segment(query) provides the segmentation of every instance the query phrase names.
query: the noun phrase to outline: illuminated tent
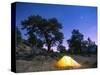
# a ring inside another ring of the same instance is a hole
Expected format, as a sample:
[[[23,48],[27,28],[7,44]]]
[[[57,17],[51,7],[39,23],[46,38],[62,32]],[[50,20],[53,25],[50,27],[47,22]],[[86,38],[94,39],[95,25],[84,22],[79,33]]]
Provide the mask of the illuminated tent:
[[[77,68],[81,67],[81,65],[73,59],[71,57],[67,56],[63,56],[55,65],[55,67],[60,68]]]

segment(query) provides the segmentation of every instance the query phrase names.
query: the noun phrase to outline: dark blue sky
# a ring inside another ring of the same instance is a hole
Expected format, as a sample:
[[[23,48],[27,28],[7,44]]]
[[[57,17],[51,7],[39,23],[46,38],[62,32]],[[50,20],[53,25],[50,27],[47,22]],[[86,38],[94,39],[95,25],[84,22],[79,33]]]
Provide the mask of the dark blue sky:
[[[39,15],[46,19],[55,17],[63,26],[63,29],[61,30],[64,34],[64,39],[63,43],[66,47],[67,43],[66,40],[70,38],[71,34],[71,31],[74,29],[79,29],[81,33],[85,34],[84,35],[84,39],[87,39],[89,37],[94,41],[97,43],[97,8],[95,7],[78,6],[62,5],[57,5],[45,4],[41,4],[25,3],[16,3],[16,24],[20,29],[20,24],[21,20],[27,19],[28,16],[33,15]],[[24,31],[21,30],[22,33],[25,33],[25,29]],[[26,38],[23,34],[21,35],[25,38]]]

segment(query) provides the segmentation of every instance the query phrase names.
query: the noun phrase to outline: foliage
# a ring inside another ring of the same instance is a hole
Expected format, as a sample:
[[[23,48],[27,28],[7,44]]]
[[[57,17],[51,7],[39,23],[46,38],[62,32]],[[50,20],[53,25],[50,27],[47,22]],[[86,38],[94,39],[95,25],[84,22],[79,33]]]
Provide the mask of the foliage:
[[[16,44],[20,43],[22,38],[21,37],[21,33],[19,29],[18,28],[17,26],[16,29]]]
[[[88,56],[92,53],[97,53],[97,45],[94,43],[96,42],[94,42],[89,38],[86,40],[84,40],[84,35],[83,34],[79,32],[80,31],[75,29],[72,31],[72,35],[70,39],[68,40],[67,40],[69,47],[69,51],[70,53],[79,54],[87,54]]]
[[[66,47],[62,45],[58,45],[57,50],[61,53],[66,54],[67,50],[66,52]]]
[[[69,50],[70,49],[72,53],[77,53],[75,54],[80,53],[81,53],[81,46],[83,39],[83,34],[79,32],[80,31],[75,29],[72,31],[72,35],[70,39],[68,40],[67,41],[69,46]]]
[[[24,27],[22,28],[27,30],[27,35],[29,36],[28,40],[34,45],[37,45],[38,42],[38,45],[40,41],[42,45],[46,45],[48,49],[49,52],[51,48],[51,47],[55,45],[57,45],[61,43],[62,43],[63,37],[63,33],[59,31],[61,30],[59,29],[62,29],[62,25],[58,22],[56,18],[47,19],[40,17],[42,16],[36,15],[38,16],[33,15],[31,16],[30,16],[26,19],[22,21],[21,22],[22,26]],[[39,38],[39,42],[38,40]]]

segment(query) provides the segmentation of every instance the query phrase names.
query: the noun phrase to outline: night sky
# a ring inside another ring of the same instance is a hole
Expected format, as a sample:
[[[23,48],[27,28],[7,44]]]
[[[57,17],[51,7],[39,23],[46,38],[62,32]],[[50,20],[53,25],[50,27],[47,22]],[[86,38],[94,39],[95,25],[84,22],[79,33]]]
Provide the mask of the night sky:
[[[84,39],[87,39],[89,36],[91,39],[91,40],[95,41],[96,45],[97,43],[97,8],[95,7],[78,6],[64,5],[59,5],[43,4],[27,3],[16,3],[16,24],[20,29],[21,27],[21,20],[27,19],[28,16],[33,15],[38,15],[42,16],[42,17],[47,19],[55,17],[63,26],[63,29],[61,31],[63,32],[64,36],[63,45],[66,46],[67,49],[67,44],[66,40],[67,40],[71,37],[71,33],[73,29],[79,29],[80,32],[83,33],[84,37]],[[21,30],[21,33],[23,33],[22,35],[24,39],[27,39],[27,37],[23,34],[27,32],[25,30]]]

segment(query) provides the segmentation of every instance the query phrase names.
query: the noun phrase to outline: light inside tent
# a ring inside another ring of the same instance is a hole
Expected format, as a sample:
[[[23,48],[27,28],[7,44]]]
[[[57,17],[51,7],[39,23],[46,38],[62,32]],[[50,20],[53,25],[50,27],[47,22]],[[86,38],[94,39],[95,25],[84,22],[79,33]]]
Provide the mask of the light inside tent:
[[[77,68],[81,67],[81,65],[73,59],[71,57],[67,56],[63,56],[55,65],[55,67],[60,68],[69,68],[69,67],[73,68]]]

